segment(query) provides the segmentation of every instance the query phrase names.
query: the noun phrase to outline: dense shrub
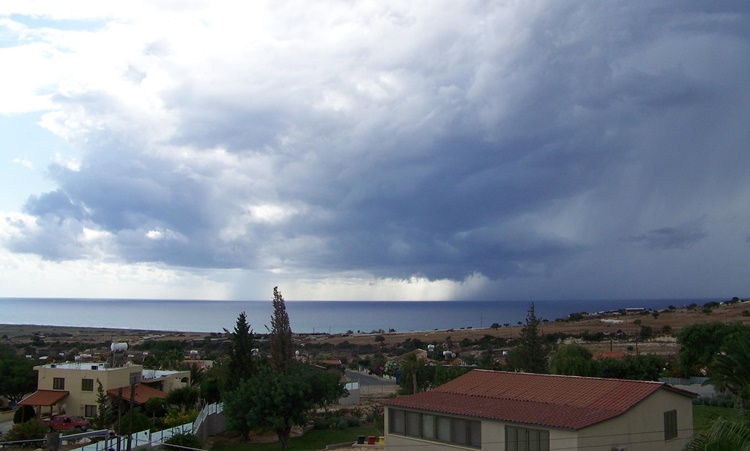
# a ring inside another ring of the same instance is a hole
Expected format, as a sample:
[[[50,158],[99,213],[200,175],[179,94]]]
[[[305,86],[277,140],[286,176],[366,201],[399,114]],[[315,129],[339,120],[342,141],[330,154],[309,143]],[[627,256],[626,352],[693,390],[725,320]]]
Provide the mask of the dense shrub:
[[[347,429],[349,426],[349,421],[347,418],[341,417],[336,421],[336,429],[340,430]]]
[[[175,427],[180,425],[194,422],[197,417],[199,412],[195,410],[185,411],[170,410],[167,414],[162,421],[165,428]]]
[[[195,435],[188,433],[178,433],[166,440],[164,448],[171,451],[181,451],[181,447],[195,448],[198,449],[202,448],[202,443],[200,439]],[[169,445],[177,445],[175,446],[167,446]]]
[[[4,439],[7,441],[29,441],[26,446],[34,448],[43,447],[46,434],[48,430],[48,426],[34,417],[32,420],[16,424],[5,434]]]
[[[331,423],[330,419],[326,418],[319,418],[321,417],[314,419],[313,423],[313,427],[316,429],[322,430],[329,429],[331,424]]]
[[[14,414],[13,423],[16,424],[23,422],[27,422],[36,418],[36,414],[35,409],[31,406],[25,405],[18,408]]]
[[[133,421],[132,422],[132,432],[138,432],[151,429],[153,425],[152,420],[138,410],[132,412]],[[130,422],[130,413],[126,413],[122,415],[119,425],[119,430],[124,434],[129,430]]]

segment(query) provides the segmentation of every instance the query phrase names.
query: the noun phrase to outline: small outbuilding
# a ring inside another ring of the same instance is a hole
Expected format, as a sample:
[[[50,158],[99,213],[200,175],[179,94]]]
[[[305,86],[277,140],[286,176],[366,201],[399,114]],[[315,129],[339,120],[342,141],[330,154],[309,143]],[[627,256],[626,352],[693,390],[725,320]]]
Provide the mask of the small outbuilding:
[[[609,451],[681,450],[693,435],[692,400],[695,394],[659,382],[474,370],[433,390],[386,401],[386,449],[400,450],[454,450],[458,447],[487,450],[526,451],[568,450],[577,449]]]

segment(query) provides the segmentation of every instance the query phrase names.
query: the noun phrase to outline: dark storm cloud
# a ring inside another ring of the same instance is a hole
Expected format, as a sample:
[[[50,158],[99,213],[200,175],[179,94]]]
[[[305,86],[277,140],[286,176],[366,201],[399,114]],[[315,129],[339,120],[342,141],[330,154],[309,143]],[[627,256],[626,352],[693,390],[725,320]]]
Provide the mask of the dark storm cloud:
[[[174,131],[156,141],[141,141],[138,134],[101,129],[100,138],[87,143],[88,153],[80,170],[54,172],[61,192],[30,199],[26,210],[39,218],[49,214],[81,220],[75,205],[84,205],[88,222],[113,235],[113,249],[127,261],[160,261],[181,266],[264,269],[286,267],[315,272],[361,270],[380,277],[408,277],[414,274],[458,280],[477,272],[497,280],[533,277],[548,278],[559,269],[618,243],[644,243],[631,258],[635,265],[663,250],[692,249],[723,239],[710,229],[729,214],[750,217],[740,198],[750,188],[747,116],[750,98],[746,76],[750,67],[746,3],[711,5],[671,2],[648,3],[552,2],[542,7],[488,5],[435,17],[407,11],[354,27],[372,26],[371,34],[340,42],[319,38],[256,42],[260,49],[236,49],[219,67],[183,72],[163,63],[172,78],[161,99]],[[90,93],[66,101],[84,107],[87,117],[104,118],[121,110],[102,94]],[[45,256],[47,239],[28,240],[25,249]],[[155,58],[167,58],[175,45],[160,40]],[[42,227],[37,236],[58,232]],[[746,230],[728,232],[746,238]],[[146,69],[137,79],[149,79]]]
[[[79,205],[75,205],[67,194],[60,190],[57,190],[38,196],[31,195],[26,204],[26,213],[36,216],[42,216],[53,217],[62,219],[69,218],[80,220],[86,216],[85,210]]]
[[[704,229],[704,225],[700,222],[695,222],[672,227],[665,227],[649,231],[649,232],[642,235],[631,238],[632,241],[643,242],[649,247],[653,249],[685,249],[693,245],[708,236]]]

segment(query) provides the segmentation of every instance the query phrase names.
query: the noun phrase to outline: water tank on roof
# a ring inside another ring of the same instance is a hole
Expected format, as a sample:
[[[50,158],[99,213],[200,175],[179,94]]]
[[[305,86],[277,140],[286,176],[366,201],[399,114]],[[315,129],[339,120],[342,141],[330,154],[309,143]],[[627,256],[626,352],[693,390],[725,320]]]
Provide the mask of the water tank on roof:
[[[128,350],[128,344],[123,342],[121,343],[115,343],[113,342],[110,347],[111,351],[114,352],[124,352]]]

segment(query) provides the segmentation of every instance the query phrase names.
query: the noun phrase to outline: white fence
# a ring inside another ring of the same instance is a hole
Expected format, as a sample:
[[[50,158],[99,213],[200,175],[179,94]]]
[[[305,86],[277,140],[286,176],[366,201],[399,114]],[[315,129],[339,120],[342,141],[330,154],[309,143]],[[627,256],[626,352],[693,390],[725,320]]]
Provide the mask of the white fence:
[[[131,449],[143,446],[156,446],[163,443],[176,434],[196,434],[202,423],[208,415],[221,413],[223,409],[223,403],[221,403],[207,405],[203,408],[194,422],[185,424],[168,429],[154,432],[147,430],[132,434]],[[117,438],[115,438],[88,444],[88,445],[70,451],[106,451],[112,449],[118,449],[117,444]],[[127,435],[120,437],[120,450],[126,449],[128,439]]]

